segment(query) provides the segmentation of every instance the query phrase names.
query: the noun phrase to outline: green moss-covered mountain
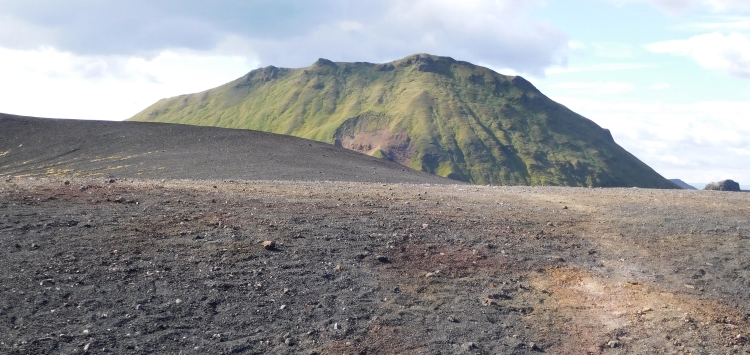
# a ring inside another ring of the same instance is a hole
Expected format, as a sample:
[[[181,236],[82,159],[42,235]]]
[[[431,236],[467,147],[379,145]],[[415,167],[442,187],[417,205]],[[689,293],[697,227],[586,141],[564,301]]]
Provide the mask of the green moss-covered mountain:
[[[587,186],[631,186],[661,188],[675,188],[672,184],[614,142],[609,131],[548,98],[520,76],[504,76],[489,69],[446,57],[418,54],[386,64],[356,63],[336,63],[322,58],[308,68],[290,69],[271,66],[255,70],[232,82],[204,92],[163,99],[136,115],[131,120],[175,123],[257,130],[291,135],[334,144],[375,156],[395,161],[412,168],[459,180],[485,184]]]

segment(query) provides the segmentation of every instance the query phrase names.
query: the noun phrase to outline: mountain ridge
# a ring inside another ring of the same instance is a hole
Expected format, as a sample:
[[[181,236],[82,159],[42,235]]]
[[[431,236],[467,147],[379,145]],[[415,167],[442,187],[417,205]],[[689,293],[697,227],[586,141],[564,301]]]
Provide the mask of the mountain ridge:
[[[258,130],[295,136],[338,145],[370,155],[395,161],[415,169],[458,180],[482,184],[587,186],[631,186],[661,188],[676,187],[614,142],[609,131],[548,98],[523,77],[502,75],[487,68],[451,58],[422,54],[415,54],[389,63],[339,62],[320,59],[308,67],[292,69],[269,66],[257,69],[231,82],[206,91],[160,100],[135,116],[130,120],[175,123]]]

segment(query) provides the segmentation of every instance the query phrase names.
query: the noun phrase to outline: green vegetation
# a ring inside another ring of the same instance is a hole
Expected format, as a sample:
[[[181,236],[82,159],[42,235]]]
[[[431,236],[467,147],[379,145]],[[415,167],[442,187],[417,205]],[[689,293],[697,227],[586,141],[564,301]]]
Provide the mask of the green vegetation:
[[[670,188],[676,187],[615,143],[607,130],[546,97],[521,76],[504,76],[489,69],[444,57],[419,54],[386,64],[356,63],[335,63],[322,58],[308,68],[288,69],[271,66],[255,70],[236,80],[208,91],[161,100],[135,116],[130,120],[163,122],[257,130],[291,135],[339,145],[375,156],[400,162],[412,168],[459,180],[483,184],[585,186],[628,186]]]

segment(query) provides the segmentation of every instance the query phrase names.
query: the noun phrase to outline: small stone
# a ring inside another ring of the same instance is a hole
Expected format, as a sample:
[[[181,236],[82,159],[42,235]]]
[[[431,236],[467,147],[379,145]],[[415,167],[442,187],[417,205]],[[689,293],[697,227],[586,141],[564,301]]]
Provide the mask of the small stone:
[[[279,309],[282,310],[283,310],[288,306],[284,305],[281,305]]]
[[[395,287],[393,290],[393,293],[400,293],[401,291],[399,287]]]
[[[452,316],[448,316],[447,319],[447,321],[452,323],[456,323],[458,322],[456,318]]]
[[[643,313],[645,313],[649,312],[653,310],[651,307],[644,307],[642,310]]]
[[[334,330],[338,330],[342,329],[342,326],[338,323],[334,323],[333,328]]]
[[[613,348],[617,348],[621,346],[621,342],[618,340],[610,340],[607,344],[608,347]]]
[[[562,209],[568,209],[568,207],[567,206],[563,206]]]
[[[686,284],[685,283],[684,287],[690,289],[695,289],[695,286],[694,285]]]
[[[82,333],[84,334],[88,334],[91,332],[87,329],[84,329]]]
[[[83,350],[84,352],[88,352],[91,343],[88,343],[84,345]]]
[[[536,343],[532,342],[530,343],[529,344],[529,348],[533,351],[539,351],[539,352],[543,351],[541,347],[539,347]]]
[[[547,222],[547,226],[552,226],[555,225],[551,222]]]
[[[276,248],[276,244],[275,241],[267,240],[262,243],[264,249],[269,250],[273,250]]]
[[[469,350],[477,349],[479,348],[477,344],[473,342],[466,342],[468,343],[464,343],[462,346],[464,349]]]
[[[390,261],[388,257],[387,256],[379,255],[380,256],[376,256],[376,258],[379,262],[384,263],[389,263]]]
[[[182,300],[178,298],[178,299],[175,300],[175,304],[179,304],[182,303]]]
[[[427,229],[429,226],[429,224],[425,223],[423,225],[422,223],[422,228],[425,229]]]
[[[64,182],[64,185],[67,185],[65,186],[70,185],[70,181],[65,180],[67,181]]]
[[[117,181],[114,179],[109,179],[108,182],[110,184],[114,183]]]
[[[551,260],[557,262],[565,262],[565,259],[563,257],[559,256],[551,256]]]
[[[284,343],[288,346],[294,346],[295,344],[294,340],[292,338],[289,338],[285,339]]]

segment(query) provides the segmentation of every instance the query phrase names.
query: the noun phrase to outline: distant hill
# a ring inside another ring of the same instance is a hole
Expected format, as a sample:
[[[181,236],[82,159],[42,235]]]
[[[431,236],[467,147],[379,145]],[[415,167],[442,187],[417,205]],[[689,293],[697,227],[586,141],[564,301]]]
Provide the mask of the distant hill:
[[[203,179],[338,181],[403,183],[456,183],[454,181],[406,168],[400,165],[327,144],[294,137],[255,131],[156,123],[71,120],[37,118],[0,114],[0,176],[32,177],[81,176],[88,177]]]
[[[677,187],[615,143],[609,131],[548,98],[520,76],[504,76],[489,69],[446,57],[418,54],[388,63],[336,63],[322,58],[308,68],[290,69],[271,66],[255,70],[236,80],[208,91],[161,100],[134,116],[130,120],[250,129],[285,134],[325,142],[393,161],[415,169],[463,181],[485,184],[588,186],[632,186],[658,188]]]
[[[698,190],[698,189],[691,185],[679,179],[670,179],[668,180],[675,184],[684,189],[693,190]]]

